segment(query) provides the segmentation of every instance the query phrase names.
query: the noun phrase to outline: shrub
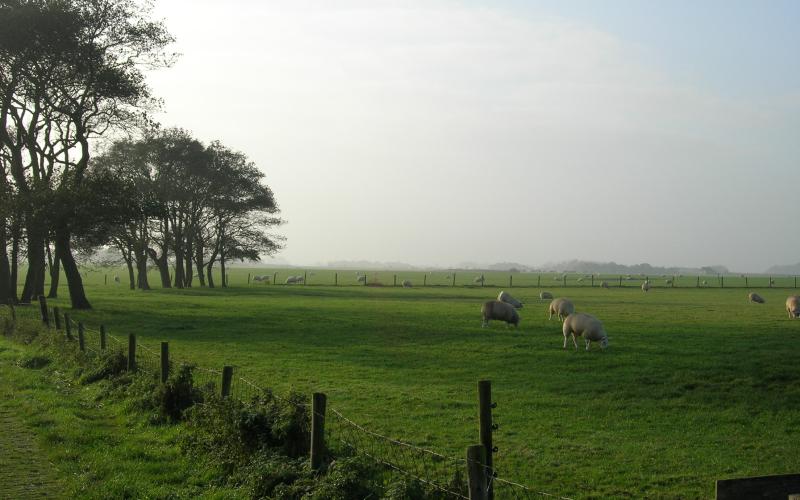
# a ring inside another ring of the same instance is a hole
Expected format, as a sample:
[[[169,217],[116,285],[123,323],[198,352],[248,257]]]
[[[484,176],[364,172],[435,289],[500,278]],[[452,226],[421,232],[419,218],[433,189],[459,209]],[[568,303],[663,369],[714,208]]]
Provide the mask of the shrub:
[[[94,383],[100,380],[116,378],[125,373],[127,369],[127,358],[121,350],[111,351],[113,350],[107,350],[101,352],[98,358],[92,363],[87,363],[87,367],[80,378],[80,383],[85,384],[89,384]]]
[[[203,392],[194,386],[192,372],[194,365],[182,365],[179,370],[175,373],[163,384],[157,386],[152,396],[153,402],[153,406],[157,411],[161,419],[176,422],[182,420],[185,411],[193,406],[197,403],[203,401]]]
[[[17,365],[22,368],[31,369],[40,369],[50,364],[52,360],[48,357],[43,355],[36,354],[32,355],[28,354],[24,354],[17,362]]]

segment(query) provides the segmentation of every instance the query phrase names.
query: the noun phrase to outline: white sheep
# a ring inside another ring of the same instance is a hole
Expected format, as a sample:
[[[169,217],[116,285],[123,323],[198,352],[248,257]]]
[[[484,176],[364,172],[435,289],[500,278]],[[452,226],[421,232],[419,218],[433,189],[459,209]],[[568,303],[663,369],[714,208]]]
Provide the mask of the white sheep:
[[[788,314],[790,318],[800,318],[800,296],[789,296],[786,301],[786,309]]]
[[[498,295],[497,300],[512,305],[515,309],[519,309],[523,307],[523,304],[519,301],[511,296],[511,295],[504,291],[500,291]]]
[[[357,279],[356,277],[357,282],[362,283],[366,283],[367,278],[366,275],[357,275]]]
[[[666,281],[665,279],[665,284],[669,286],[671,286],[673,284],[673,280],[671,279],[667,279]]]
[[[519,315],[516,309],[510,304],[497,300],[492,301],[488,301],[483,304],[481,310],[483,321],[482,326],[487,328],[490,320],[496,320],[505,321],[507,325],[513,324],[517,329],[520,321]]]
[[[608,288],[608,281],[601,281],[600,284],[600,288]]]
[[[554,314],[563,322],[565,318],[574,312],[575,308],[573,304],[569,299],[563,298],[557,298],[552,301],[549,306],[548,312],[549,316],[548,320],[551,320]]]
[[[604,329],[602,324],[596,317],[583,313],[572,313],[564,321],[562,329],[564,340],[563,348],[566,348],[568,339],[571,334],[576,351],[577,347],[576,336],[583,336],[586,344],[586,350],[589,350],[591,341],[599,341],[602,349],[607,349],[609,341],[607,334]]]
[[[296,279],[297,277],[292,275],[290,276],[288,276],[285,281],[285,284],[293,284],[297,282]]]
[[[412,286],[412,282],[409,280],[407,279],[402,281],[402,286],[405,288],[411,288]]]
[[[540,300],[553,299],[553,297],[552,293],[546,291],[542,291],[539,295]]]
[[[641,287],[642,291],[647,292],[648,292],[650,288],[650,284],[649,281],[646,281],[642,283]]]
[[[705,280],[703,280],[701,284],[703,286],[707,286],[708,284],[709,283]]]
[[[484,284],[485,279],[483,275],[476,277],[473,279],[473,283],[478,284]]]
[[[752,292],[748,294],[748,301],[752,303],[756,303],[761,304],[765,303],[765,300],[759,295],[755,293]]]
[[[578,277],[580,278],[577,278],[576,282],[581,282],[583,281],[583,277]]]

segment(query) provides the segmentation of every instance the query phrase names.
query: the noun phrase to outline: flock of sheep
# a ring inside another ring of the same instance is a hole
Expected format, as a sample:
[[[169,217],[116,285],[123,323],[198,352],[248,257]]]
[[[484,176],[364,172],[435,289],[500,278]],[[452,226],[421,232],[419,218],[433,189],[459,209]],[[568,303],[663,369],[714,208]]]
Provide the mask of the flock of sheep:
[[[585,313],[576,313],[574,304],[568,298],[554,298],[550,292],[542,291],[539,296],[540,300],[552,299],[548,307],[548,320],[552,320],[554,315],[563,322],[562,331],[564,338],[563,348],[567,347],[568,340],[571,336],[576,351],[578,347],[576,337],[583,337],[588,352],[592,341],[599,342],[602,349],[606,349],[609,343],[609,339],[600,320],[593,316]],[[505,291],[501,291],[496,300],[487,301],[482,304],[481,311],[483,321],[482,326],[486,328],[491,320],[501,321],[518,328],[521,319],[517,310],[522,308],[523,304]],[[789,318],[800,318],[800,295],[787,297],[785,305]],[[748,300],[753,303],[764,304],[765,300],[759,295],[755,293],[748,293]],[[642,285],[642,289],[645,293],[650,289],[649,282],[645,281]]]
[[[595,317],[585,313],[576,313],[574,305],[571,301],[565,298],[554,298],[549,292],[540,292],[540,300],[553,299],[548,306],[549,320],[555,315],[563,322],[562,331],[564,338],[563,348],[566,348],[568,340],[571,337],[576,350],[578,349],[576,337],[584,337],[586,350],[588,351],[592,341],[599,342],[602,349],[607,349],[609,341],[608,336],[601,322]],[[484,302],[481,308],[481,312],[483,319],[483,326],[487,328],[490,320],[499,320],[518,327],[520,320],[517,310],[522,308],[523,304],[505,291],[501,291],[496,300]]]

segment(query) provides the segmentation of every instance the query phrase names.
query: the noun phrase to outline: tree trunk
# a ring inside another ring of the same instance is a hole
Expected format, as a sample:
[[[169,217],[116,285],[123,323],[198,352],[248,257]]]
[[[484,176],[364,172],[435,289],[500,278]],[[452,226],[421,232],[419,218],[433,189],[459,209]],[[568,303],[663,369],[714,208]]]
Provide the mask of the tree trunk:
[[[226,264],[224,251],[221,251],[219,261],[220,261],[221,275],[221,288],[227,288]]]
[[[18,266],[21,235],[20,214],[18,212],[13,221],[11,227],[11,245],[10,278],[8,294],[12,303],[17,303]]]
[[[213,273],[212,271],[214,263],[214,262],[213,258],[207,265],[207,273],[208,287],[211,288],[215,288],[213,277]]]
[[[44,275],[45,271],[44,232],[43,224],[38,224],[32,221],[27,228],[27,250],[28,268],[21,298],[22,303],[29,303],[37,299],[37,297],[44,294]]]
[[[158,268],[160,276],[162,288],[171,288],[171,280],[168,263],[168,255],[166,250],[162,248],[162,254],[160,257],[153,248],[148,248],[147,252],[150,257]]]
[[[201,287],[205,287],[206,285],[203,258],[203,246],[196,243],[194,251],[195,259],[194,263],[197,269],[197,277]]]
[[[185,252],[185,283],[186,287],[192,287],[193,279],[194,275],[193,264],[193,250],[191,242],[187,241]]]
[[[134,257],[136,262],[137,272],[137,285],[140,290],[151,290],[147,274],[147,256],[146,249],[138,248],[135,252]]]
[[[128,271],[129,283],[129,290],[135,290],[136,286],[135,274],[134,273],[133,259],[130,252],[127,256],[123,256],[124,260],[125,260]]]
[[[173,281],[175,287],[180,289],[184,288],[185,281],[184,276],[184,256],[182,247],[176,243],[175,250],[175,271]]]
[[[47,296],[49,298],[57,298],[57,294],[60,277],[60,250],[58,245],[54,245],[54,255],[51,257],[48,243],[47,248],[48,261],[50,264],[50,278],[51,280],[49,292]]]
[[[70,237],[69,231],[64,228],[56,229],[56,244],[60,250],[60,255],[64,269],[69,291],[71,303],[73,309],[91,309],[91,305],[86,297],[84,288],[77,264],[71,252]]]
[[[6,219],[0,219],[0,304],[11,303],[12,298],[11,291],[11,272],[7,250],[8,247],[7,240],[8,235],[6,229]]]

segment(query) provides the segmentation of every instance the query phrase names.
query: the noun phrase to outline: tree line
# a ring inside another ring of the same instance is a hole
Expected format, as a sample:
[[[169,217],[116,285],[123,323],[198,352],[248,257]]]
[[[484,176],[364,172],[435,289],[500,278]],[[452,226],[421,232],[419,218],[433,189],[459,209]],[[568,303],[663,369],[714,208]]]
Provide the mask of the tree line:
[[[222,271],[221,286],[225,286],[225,264],[232,259],[256,259],[279,249],[281,238],[268,232],[281,222],[274,196],[257,167],[243,154],[214,141],[206,146],[182,129],[161,129],[148,118],[157,103],[145,81],[145,69],[169,66],[174,57],[165,50],[173,40],[162,23],[149,18],[150,11],[132,0],[3,0],[0,7],[0,139],[0,302],[28,302],[40,295],[57,296],[60,276],[64,272],[73,308],[90,308],[75,254],[106,246],[118,249],[128,268],[130,288],[150,289],[147,275],[148,259],[158,268],[162,287],[208,286],[215,286],[212,270],[218,264]],[[45,290],[46,274],[50,279],[50,290]],[[26,262],[24,278],[18,274]]]

